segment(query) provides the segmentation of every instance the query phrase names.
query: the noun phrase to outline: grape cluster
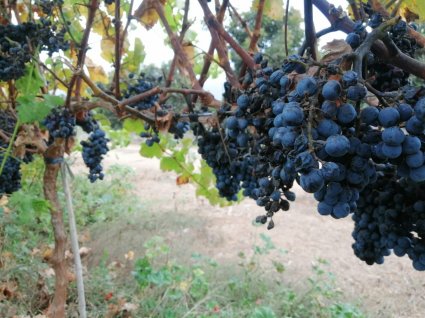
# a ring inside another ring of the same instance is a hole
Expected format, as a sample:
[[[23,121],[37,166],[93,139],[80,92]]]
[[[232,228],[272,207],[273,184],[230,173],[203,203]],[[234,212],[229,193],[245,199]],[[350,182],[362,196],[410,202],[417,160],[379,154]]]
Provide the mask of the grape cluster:
[[[103,157],[108,151],[109,149],[107,145],[108,140],[105,136],[105,132],[99,128],[97,128],[92,132],[87,140],[80,142],[83,148],[82,153],[83,159],[86,165],[89,169],[89,181],[94,182],[98,179],[103,180],[104,177],[103,168],[101,164]]]
[[[125,98],[129,98],[136,95],[143,93],[150,90],[155,87],[154,83],[148,80],[142,75],[137,77],[133,74],[130,74],[130,80],[128,85],[127,90],[124,95]],[[135,103],[128,105],[139,110],[145,110],[149,109],[154,106],[155,102],[157,102],[159,98],[159,94],[155,94],[145,98]]]
[[[6,160],[4,168],[0,176],[0,197],[4,194],[10,194],[20,189],[21,185],[20,161],[16,158],[9,156]],[[3,161],[6,151],[8,144],[0,141],[0,163]]]
[[[4,132],[11,135],[13,133],[15,126],[16,122],[16,118],[12,116],[12,114],[6,111],[0,111],[0,129]]]
[[[268,230],[274,227],[273,217],[276,212],[289,210],[289,202],[297,199],[291,189],[296,181],[307,193],[313,193],[319,214],[342,219],[351,214],[355,223],[353,248],[356,255],[369,264],[380,263],[393,251],[398,256],[408,255],[412,259],[414,268],[418,270],[425,270],[425,244],[422,240],[425,228],[425,200],[421,200],[425,186],[425,93],[422,89],[406,84],[409,74],[391,66],[375,60],[373,55],[368,56],[368,68],[361,77],[370,76],[374,79],[373,86],[384,91],[402,88],[399,96],[386,98],[385,102],[368,105],[368,90],[358,74],[352,70],[343,70],[336,64],[330,64],[316,73],[308,72],[309,60],[296,55],[289,56],[279,68],[272,68],[260,53],[253,56],[257,67],[248,71],[243,81],[245,89],[237,96],[226,94],[229,104],[237,104],[232,107],[225,105],[218,111],[220,126],[201,132],[198,142],[200,152],[215,174],[220,195],[234,201],[241,190],[243,195],[256,200],[257,205],[264,207],[266,213],[257,217],[256,221],[264,224],[268,222]],[[347,41],[355,50],[367,36],[365,25],[359,22],[352,33],[348,35]],[[407,37],[404,23],[399,23],[391,29],[390,35],[399,46]],[[370,18],[369,25],[375,28],[383,22],[383,17],[376,15]]]
[[[68,50],[69,44],[65,39],[65,29],[57,30],[56,25],[52,25],[51,21],[42,18],[37,23],[31,22],[27,22],[17,25],[10,24],[4,25],[0,25],[0,81],[6,81],[19,78],[25,74],[25,64],[31,60],[32,55],[31,48],[40,48],[40,50],[47,51],[49,55],[60,50]]]
[[[174,137],[175,139],[179,139],[183,138],[184,134],[190,130],[190,123],[188,122],[179,122],[175,125],[174,130]]]
[[[353,234],[355,241],[353,248],[356,255],[370,265],[374,263],[381,264],[384,260],[384,256],[390,255],[391,250],[399,257],[406,255],[412,260],[414,269],[421,271],[425,270],[425,201],[423,200],[425,192],[425,184],[412,182],[411,180],[397,178],[394,167],[385,167],[379,174],[377,182],[371,184],[362,192],[359,200],[358,209],[354,214],[355,228]]]
[[[232,157],[234,160],[238,154],[237,148],[235,144],[230,144],[224,145],[221,138],[220,133],[216,127],[210,131],[205,131],[202,136],[198,139],[198,151],[202,156],[202,157],[212,169],[217,179],[217,183],[216,186],[219,191],[220,195],[230,201],[236,201],[238,192],[241,189],[240,182],[237,177],[237,172],[239,172],[236,166],[232,161]]]
[[[106,136],[104,131],[100,129],[99,124],[94,120],[92,112],[86,112],[82,118],[80,116],[76,123],[86,132],[90,134],[87,140],[81,142],[82,148],[82,154],[83,160],[86,165],[89,169],[89,180],[93,183],[98,179],[103,180],[104,177],[103,168],[101,164],[103,157],[109,150],[107,144],[109,140]]]
[[[51,112],[41,123],[48,129],[51,143],[55,138],[68,138],[75,135],[75,130],[76,120],[74,115],[70,113],[68,109],[64,108],[54,108]]]
[[[373,87],[381,91],[396,91],[401,87],[408,84],[409,74],[399,68],[389,64],[382,63],[370,52],[367,57],[368,61],[368,77],[373,78],[372,85]],[[416,40],[408,35],[408,29],[415,27],[412,25],[408,25],[405,21],[401,20],[397,24],[391,27],[389,34],[390,38],[398,48],[402,52],[412,57],[414,57],[416,51],[419,47]],[[370,12],[370,18],[368,23],[372,28],[376,28],[380,26],[384,19],[380,13],[376,13]],[[349,42],[349,38],[347,36],[347,41],[350,45],[353,43]]]

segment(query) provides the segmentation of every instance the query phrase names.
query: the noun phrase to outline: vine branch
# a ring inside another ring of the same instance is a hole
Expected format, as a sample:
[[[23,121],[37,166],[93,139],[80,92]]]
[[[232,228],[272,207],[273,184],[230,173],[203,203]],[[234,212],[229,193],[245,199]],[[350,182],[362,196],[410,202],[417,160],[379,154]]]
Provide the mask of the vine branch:
[[[307,46],[310,50],[312,59],[316,61],[318,56],[317,47],[317,41],[314,23],[313,18],[313,9],[312,0],[304,0],[305,28],[305,35]]]
[[[84,65],[87,50],[88,46],[88,42],[93,23],[94,22],[95,14],[97,10],[99,5],[98,0],[91,0],[88,8],[89,10],[85,30],[81,41],[80,48],[77,59],[77,69],[82,68]],[[65,103],[65,107],[69,108],[73,91],[74,86],[77,82],[76,94],[79,95],[79,90],[81,82],[75,73],[71,79],[69,84]]]
[[[387,35],[386,30],[397,23],[400,19],[400,17],[396,17],[384,22],[370,33],[368,34],[366,38],[362,43],[356,50],[354,54],[354,59],[353,68],[357,73],[360,79],[362,79],[363,61],[364,57],[367,55],[375,41],[379,39],[383,39]]]
[[[255,64],[253,59],[234,39],[226,32],[224,28],[217,20],[212,13],[208,6],[205,0],[198,0],[204,12],[204,19],[208,26],[210,26],[216,30],[220,36],[222,38],[230,45],[241,58],[246,65],[250,68],[254,68]]]
[[[262,20],[265,2],[265,0],[259,0],[256,17],[254,29],[253,33],[248,50],[252,53],[257,51],[257,44],[259,39],[261,35],[261,30]],[[239,74],[240,79],[241,78],[245,75],[247,67],[253,68],[250,66],[245,62],[244,63]]]
[[[120,0],[115,0],[115,20],[114,24],[115,30],[115,62],[114,83],[115,98],[119,99],[121,95],[120,90],[120,77],[121,55],[121,42],[120,38],[121,22],[120,17],[121,13],[120,6]]]
[[[392,54],[385,43],[382,40],[377,40],[371,47],[372,52],[378,56],[384,62],[390,63],[399,68],[420,78],[425,79],[425,64],[406,55],[397,48],[397,55]],[[354,22],[349,19],[346,15],[341,17],[341,12],[332,5],[327,0],[312,0],[314,5],[316,6],[329,21],[332,24],[338,21],[337,29],[350,34],[354,29]]]

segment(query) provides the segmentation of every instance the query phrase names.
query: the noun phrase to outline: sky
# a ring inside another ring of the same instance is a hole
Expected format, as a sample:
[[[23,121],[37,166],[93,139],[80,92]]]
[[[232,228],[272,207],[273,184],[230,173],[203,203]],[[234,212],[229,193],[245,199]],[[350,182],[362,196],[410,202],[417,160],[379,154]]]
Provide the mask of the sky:
[[[132,40],[131,36],[137,36],[141,38],[145,48],[146,56],[144,62],[145,65],[153,64],[159,66],[173,58],[173,50],[164,44],[167,36],[159,22],[153,28],[148,31],[139,24],[136,31],[130,32],[130,43],[134,43],[134,37]],[[197,0],[192,0],[189,13],[189,19],[194,21],[191,30],[195,31],[198,35],[197,40],[194,44],[207,52],[210,42],[210,34],[203,20],[203,12]],[[214,94],[216,98],[220,98],[223,90],[224,75],[223,74],[216,79],[210,79],[205,83],[205,88]],[[326,28],[330,25],[326,18],[314,7],[314,20],[316,31]],[[232,0],[232,5],[237,8],[239,13],[249,11],[251,6],[251,0]],[[323,36],[319,41],[319,47],[334,39],[345,38],[345,34],[341,32],[336,32]],[[108,70],[112,67],[98,59],[99,50],[95,49],[87,54]],[[291,0],[290,7],[297,9],[303,14],[303,0]],[[347,6],[347,0],[327,0],[337,7],[341,5],[344,10]],[[91,48],[95,47],[96,42],[100,42],[100,38],[91,38]],[[134,9],[139,6],[142,0],[134,0]],[[214,1],[211,1],[210,6],[211,11],[214,12]],[[184,2],[184,0],[175,0],[178,2]],[[299,27],[304,28],[304,24]]]

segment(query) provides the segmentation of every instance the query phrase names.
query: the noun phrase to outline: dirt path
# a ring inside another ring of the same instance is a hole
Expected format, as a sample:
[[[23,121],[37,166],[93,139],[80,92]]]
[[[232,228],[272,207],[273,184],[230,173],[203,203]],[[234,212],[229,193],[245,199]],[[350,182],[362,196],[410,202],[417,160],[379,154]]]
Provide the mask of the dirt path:
[[[286,277],[290,277],[293,282],[302,281],[311,274],[311,266],[319,258],[327,260],[330,264],[329,270],[336,276],[336,285],[340,288],[351,302],[359,302],[374,317],[414,318],[425,317],[425,274],[415,271],[407,257],[399,258],[393,255],[387,258],[383,265],[368,266],[355,257],[351,248],[352,241],[351,234],[353,223],[351,219],[337,220],[319,215],[315,209],[316,201],[296,187],[297,199],[289,211],[275,217],[276,228],[268,232],[265,227],[252,227],[252,220],[264,211],[251,200],[245,200],[238,205],[224,208],[212,207],[203,199],[196,198],[193,185],[176,186],[176,174],[160,172],[158,160],[151,160],[140,157],[138,153],[139,147],[133,145],[127,148],[111,151],[106,160],[106,166],[117,164],[131,166],[135,171],[130,180],[135,186],[148,211],[152,216],[152,223],[142,225],[152,232],[167,229],[166,237],[181,253],[189,255],[193,252],[199,252],[218,260],[235,259],[239,251],[250,253],[261,232],[269,235],[277,247],[288,251],[283,258],[286,268]],[[127,251],[131,249],[140,254],[145,237],[135,214],[135,219],[123,221],[107,232],[94,233],[91,244],[95,253],[90,260],[95,263],[107,249],[111,257],[121,257]],[[161,218],[154,218],[159,215],[166,216]],[[78,171],[81,165],[76,163]]]

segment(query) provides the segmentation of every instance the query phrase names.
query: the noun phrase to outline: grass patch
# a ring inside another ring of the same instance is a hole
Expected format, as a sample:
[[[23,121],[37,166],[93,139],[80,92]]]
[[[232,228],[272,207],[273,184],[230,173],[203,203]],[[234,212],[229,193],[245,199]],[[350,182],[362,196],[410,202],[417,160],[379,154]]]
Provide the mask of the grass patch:
[[[285,252],[277,250],[270,238],[264,234],[260,236],[260,244],[253,246],[250,255],[239,253],[235,260],[220,264],[214,260],[198,254],[192,254],[190,258],[177,257],[178,250],[173,250],[163,237],[154,235],[181,228],[185,223],[184,215],[172,218],[160,225],[161,229],[148,225],[156,212],[152,203],[148,205],[133,193],[134,189],[126,180],[132,173],[132,169],[116,166],[107,171],[108,178],[104,181],[92,184],[84,176],[76,176],[73,182],[74,201],[80,233],[88,229],[107,229],[114,221],[131,222],[136,215],[145,227],[140,228],[144,235],[143,253],[136,260],[130,249],[121,261],[112,261],[106,252],[98,263],[85,272],[85,281],[88,317],[156,317],[160,318],[185,317],[238,317],[261,318],[285,317],[300,318],[310,317],[349,318],[365,317],[356,306],[344,303],[342,293],[336,288],[332,274],[327,271],[328,263],[319,259],[312,269],[310,277],[306,277],[303,290],[295,289],[285,282]],[[40,170],[41,162],[36,162],[24,167],[23,189],[8,198],[8,204],[0,207],[0,317],[11,317],[21,315],[35,316],[47,308],[53,292],[54,277],[46,261],[52,248],[53,241],[47,201],[43,201]],[[70,284],[67,313],[69,317],[76,317],[77,313],[75,281]],[[72,270],[72,259],[68,264]]]

